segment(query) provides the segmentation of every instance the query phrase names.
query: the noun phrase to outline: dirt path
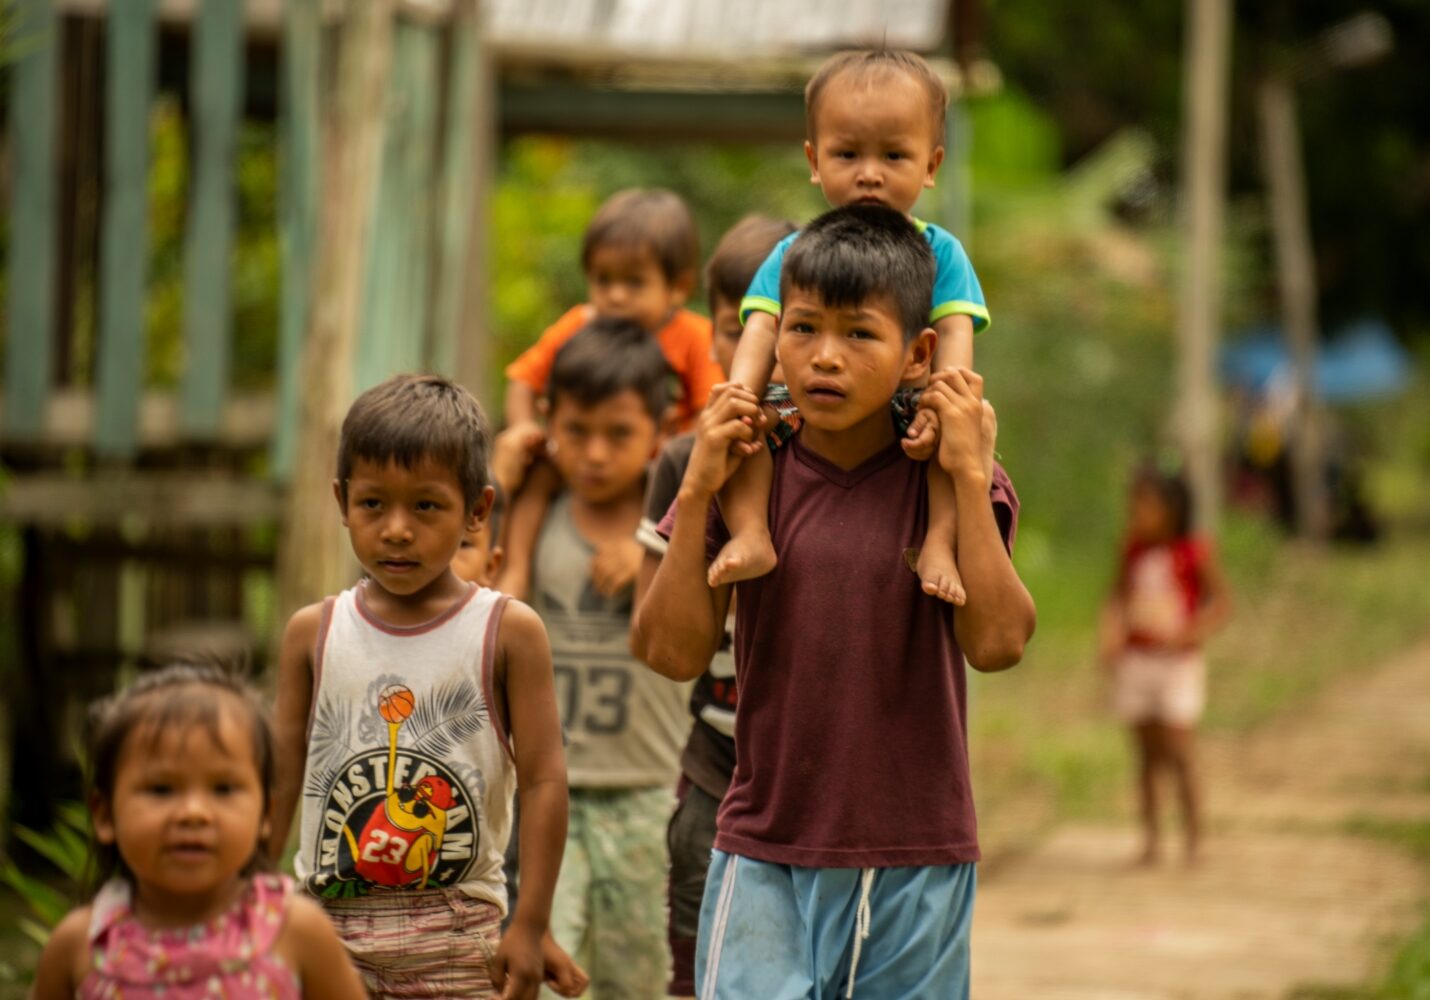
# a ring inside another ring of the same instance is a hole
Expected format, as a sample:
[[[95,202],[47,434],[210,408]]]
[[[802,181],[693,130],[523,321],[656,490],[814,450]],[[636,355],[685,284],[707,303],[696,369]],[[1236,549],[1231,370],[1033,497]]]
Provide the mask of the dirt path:
[[[1206,742],[1203,760],[1209,793],[1210,831],[1205,864],[1191,871],[1171,863],[1156,871],[1129,870],[1126,863],[1136,848],[1135,831],[1125,826],[1067,825],[1028,851],[994,866],[981,879],[975,920],[973,997],[979,1000],[1251,1000],[1282,997],[1299,984],[1355,985],[1376,976],[1384,965],[1386,941],[1419,925],[1430,884],[1425,867],[1392,842],[1347,833],[1352,822],[1430,820],[1430,646],[1427,641],[1385,665],[1336,682],[1305,709],[1237,741]]]

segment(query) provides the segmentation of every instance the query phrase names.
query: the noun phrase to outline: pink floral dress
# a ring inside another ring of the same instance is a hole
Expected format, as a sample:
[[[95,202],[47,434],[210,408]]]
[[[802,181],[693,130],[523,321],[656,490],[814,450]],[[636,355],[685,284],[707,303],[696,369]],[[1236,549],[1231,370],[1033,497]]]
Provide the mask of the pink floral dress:
[[[284,925],[292,882],[284,876],[257,874],[231,909],[203,925],[154,931],[141,926],[132,912],[132,886],[120,879],[105,884],[93,903],[89,937],[91,971],[80,984],[77,995],[83,998],[164,998],[168,1000],[197,1000],[201,998],[295,998],[303,996],[297,973],[272,951]]]

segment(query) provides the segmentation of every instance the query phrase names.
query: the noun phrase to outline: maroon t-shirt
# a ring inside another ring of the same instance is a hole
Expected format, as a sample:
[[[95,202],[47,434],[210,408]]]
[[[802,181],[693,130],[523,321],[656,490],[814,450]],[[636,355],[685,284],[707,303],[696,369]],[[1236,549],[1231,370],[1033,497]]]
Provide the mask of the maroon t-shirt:
[[[736,587],[737,759],[735,774],[719,814],[716,848],[762,861],[810,867],[878,867],[943,865],[978,861],[979,852],[966,746],[966,678],[962,655],[954,639],[952,606],[924,594],[903,553],[921,545],[927,522],[926,464],[908,460],[897,443],[851,471],[842,470],[805,448],[798,437],[775,453],[769,524],[779,564],[771,574]],[[1009,479],[997,468],[990,495],[1005,542],[1011,545],[1019,505]],[[717,510],[712,511],[706,539],[712,556],[729,536]]]

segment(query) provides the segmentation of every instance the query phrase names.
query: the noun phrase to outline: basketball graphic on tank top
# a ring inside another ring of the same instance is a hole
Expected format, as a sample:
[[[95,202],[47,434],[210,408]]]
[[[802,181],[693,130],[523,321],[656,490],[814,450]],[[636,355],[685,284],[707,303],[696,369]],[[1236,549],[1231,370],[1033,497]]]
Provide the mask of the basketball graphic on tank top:
[[[356,837],[348,825],[344,829],[355,873],[375,886],[425,888],[441,853],[449,812],[456,805],[451,782],[437,774],[427,774],[414,783],[398,783],[398,732],[412,715],[417,703],[411,689],[398,683],[384,688],[377,697],[377,708],[389,731],[385,797],[373,811]]]
[[[410,716],[415,706],[415,699],[410,689],[404,685],[390,685],[380,692],[378,700],[379,715],[390,724],[400,724]]]

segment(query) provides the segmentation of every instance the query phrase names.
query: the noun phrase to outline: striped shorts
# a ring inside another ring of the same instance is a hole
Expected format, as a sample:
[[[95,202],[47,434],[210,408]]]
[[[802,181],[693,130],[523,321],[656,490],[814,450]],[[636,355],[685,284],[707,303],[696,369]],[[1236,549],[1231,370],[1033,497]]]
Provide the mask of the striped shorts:
[[[433,891],[378,893],[355,898],[323,900],[323,905],[371,996],[383,998],[471,997],[486,1000],[500,997],[491,978],[491,961],[500,941],[501,912],[494,903],[470,897],[455,889]]]

